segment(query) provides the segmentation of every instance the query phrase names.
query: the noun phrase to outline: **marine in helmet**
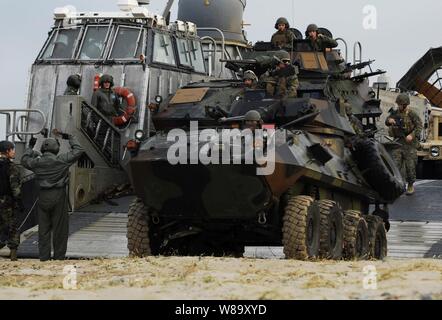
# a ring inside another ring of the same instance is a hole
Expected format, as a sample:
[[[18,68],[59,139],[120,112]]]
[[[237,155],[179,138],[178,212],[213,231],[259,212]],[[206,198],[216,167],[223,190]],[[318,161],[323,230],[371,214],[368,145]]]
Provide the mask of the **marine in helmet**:
[[[297,69],[291,62],[290,54],[286,51],[282,50],[276,54],[274,58],[276,62],[275,66],[272,70],[268,70],[266,73],[261,76],[260,83],[265,86],[267,95],[271,97],[280,98],[292,98],[297,97],[297,90],[299,86],[299,82],[297,74]]]
[[[81,76],[80,74],[76,74],[68,77],[67,84],[67,88],[64,93],[64,95],[68,96],[73,95],[79,95],[79,91],[81,86]]]
[[[24,167],[34,172],[40,188],[38,205],[39,241],[39,257],[41,261],[47,261],[51,259],[51,235],[54,252],[53,260],[64,260],[67,248],[69,224],[68,211],[68,196],[66,191],[66,187],[69,182],[69,169],[82,155],[84,151],[80,144],[73,135],[62,133],[56,129],[52,132],[63,139],[68,140],[71,148],[69,152],[60,154],[60,144],[57,139],[51,138],[44,140],[41,146],[41,153],[33,150],[37,141],[36,138],[30,138],[29,147],[25,152],[21,160]]]
[[[292,50],[293,48],[293,42],[296,38],[294,34],[289,30],[290,26],[289,23],[287,19],[283,17],[281,17],[276,21],[275,25],[275,29],[279,30],[275,33],[274,33],[271,39],[271,42],[273,47],[279,49]]]
[[[410,102],[410,98],[407,94],[403,93],[397,96],[396,102],[398,106],[398,110],[390,110],[390,114],[386,120],[386,124],[389,128],[389,134],[395,139],[397,143],[392,151],[392,156],[403,175],[407,183],[408,183],[406,195],[414,195],[414,185],[416,178],[416,168],[418,159],[417,150],[420,145],[419,141],[423,127],[422,122],[418,114],[409,108]]]
[[[338,46],[338,45],[337,41],[331,38],[319,33],[319,29],[317,25],[315,24],[311,24],[307,27],[306,32],[306,37],[310,40],[310,44],[311,48],[315,51],[322,52],[329,48],[334,48]]]
[[[13,161],[15,157],[15,145],[9,141],[1,141],[0,144],[0,234],[2,238],[0,242],[0,249],[7,245],[10,250],[10,258],[13,262],[17,260],[17,249],[19,245],[20,237],[17,225],[17,210],[22,209],[21,194],[21,182],[20,173],[18,168]]]
[[[244,87],[248,89],[255,89],[257,86],[258,82],[258,78],[255,73],[251,70],[247,70],[246,72],[245,70],[243,77]]]
[[[113,90],[114,83],[113,76],[105,74],[100,78],[99,87],[93,94],[91,104],[95,107],[105,116],[109,118],[117,116],[120,108],[119,100],[117,96]]]
[[[351,105],[347,100],[344,102],[344,106],[346,114],[351,125],[357,136],[362,136],[364,133],[364,128],[362,123],[360,119],[356,117],[353,113],[353,110]]]
[[[261,129],[263,121],[262,120],[261,115],[258,111],[254,110],[253,110],[246,112],[244,119],[244,124],[243,128],[246,129],[254,130]]]

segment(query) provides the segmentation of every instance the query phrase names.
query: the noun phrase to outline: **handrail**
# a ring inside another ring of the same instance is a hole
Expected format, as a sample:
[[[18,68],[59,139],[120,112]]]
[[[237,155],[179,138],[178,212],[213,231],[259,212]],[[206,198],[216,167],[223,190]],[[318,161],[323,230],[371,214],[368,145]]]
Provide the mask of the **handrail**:
[[[222,51],[222,59],[225,59],[225,37],[223,31],[217,28],[207,27],[203,27],[205,28],[197,28],[197,32],[198,30],[207,31],[214,31],[218,32],[221,36],[222,42],[221,41]]]
[[[353,50],[353,63],[354,65],[358,63],[362,63],[362,46],[361,42],[357,41],[358,42],[355,42]],[[355,76],[359,74],[359,75],[362,74],[362,70],[359,71],[355,70],[354,73]],[[356,58],[357,54],[357,52],[356,52],[359,47],[359,59]]]
[[[43,112],[39,110],[35,109],[0,109],[0,114],[4,114],[6,117],[6,138],[12,136],[15,142],[15,136],[24,135],[37,135],[41,133],[44,129],[46,122],[46,118]],[[42,119],[42,126],[39,130],[33,131],[20,131],[18,128],[18,120],[22,120],[24,117],[28,118],[31,113],[36,113],[40,115]],[[27,113],[27,117],[23,115],[17,118],[17,113]],[[12,122],[11,119],[11,112],[12,114]]]
[[[210,49],[210,45],[209,48],[209,50],[204,50],[204,52],[208,52],[214,55],[213,56],[213,58],[210,54],[209,58],[210,58],[208,62],[209,67],[208,74],[210,76],[212,76],[212,71],[215,70],[215,65],[217,49],[217,44],[215,39],[209,36],[205,36],[201,38],[202,41],[209,40],[214,46],[213,50]]]
[[[348,63],[348,45],[346,41],[342,38],[336,38],[335,41],[340,41],[344,44],[345,48],[345,63]]]

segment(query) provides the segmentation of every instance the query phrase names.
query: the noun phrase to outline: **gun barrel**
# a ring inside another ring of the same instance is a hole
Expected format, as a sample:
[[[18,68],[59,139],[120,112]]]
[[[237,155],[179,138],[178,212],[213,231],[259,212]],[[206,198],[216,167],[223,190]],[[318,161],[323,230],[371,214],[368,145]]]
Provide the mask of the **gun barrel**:
[[[225,63],[244,64],[242,65],[257,64],[257,60],[253,59],[233,60],[235,59],[220,59],[220,62]]]

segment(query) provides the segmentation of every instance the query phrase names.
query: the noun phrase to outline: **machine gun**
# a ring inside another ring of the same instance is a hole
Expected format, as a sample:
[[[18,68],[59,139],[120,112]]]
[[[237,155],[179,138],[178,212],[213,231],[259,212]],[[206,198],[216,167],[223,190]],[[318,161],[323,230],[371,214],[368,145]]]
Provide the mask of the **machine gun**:
[[[367,61],[351,65],[352,64],[347,64],[345,69],[344,70],[340,72],[342,74],[355,71],[356,70],[361,70],[368,66],[370,66],[376,60],[370,60],[368,61]]]
[[[394,125],[390,125],[390,134],[399,140],[409,135],[410,134],[406,132],[406,127],[402,117],[400,115],[398,111],[394,111],[390,109],[390,116],[386,119],[394,119],[396,124]]]
[[[267,70],[275,68],[282,61],[275,56],[259,56],[254,59],[232,60],[234,59],[220,59],[220,62],[226,63],[225,67],[233,71],[238,73],[242,70],[251,70],[255,72],[258,77],[262,74],[266,72]]]
[[[371,68],[371,64],[376,61],[374,60],[371,60],[363,62],[352,65],[348,64],[345,68],[344,70],[340,71],[337,75],[338,77],[341,76],[351,73],[356,70],[361,70],[367,67],[369,67],[370,71],[350,78],[352,79],[350,80],[357,81],[361,81],[367,78],[383,74],[387,73],[385,72],[387,71],[379,70],[373,71]]]

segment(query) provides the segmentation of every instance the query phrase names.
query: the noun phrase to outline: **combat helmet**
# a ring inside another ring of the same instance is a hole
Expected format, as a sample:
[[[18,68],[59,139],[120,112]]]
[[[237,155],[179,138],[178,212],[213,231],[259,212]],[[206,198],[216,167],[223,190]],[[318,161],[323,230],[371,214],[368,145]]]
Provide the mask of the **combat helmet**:
[[[251,80],[255,82],[258,82],[258,78],[255,73],[252,70],[248,70],[244,72],[243,80]]]
[[[101,76],[100,80],[99,85],[102,87],[105,82],[110,82],[112,88],[114,85],[114,81],[112,76],[107,74],[105,74]]]
[[[5,140],[0,142],[0,153],[6,153],[8,150],[15,149],[15,147],[14,143]]]
[[[244,121],[261,121],[261,115],[258,111],[254,110],[250,110],[245,114]]]
[[[55,155],[56,155],[59,153],[60,147],[59,141],[53,138],[49,138],[45,140],[44,141],[41,147],[41,151],[42,153],[49,152]]]
[[[291,61],[291,57],[289,53],[288,52],[284,50],[279,50],[281,51],[278,51],[275,55],[277,58],[283,62],[288,62],[286,61],[290,62]]]
[[[289,29],[290,27],[290,25],[288,21],[285,17],[281,17],[279,18],[278,18],[275,24],[275,29],[278,29],[278,25],[280,24],[284,24],[286,25],[286,29]]]
[[[405,93],[402,93],[398,95],[396,99],[396,103],[401,106],[406,105],[410,105],[410,99],[409,95]]]
[[[72,87],[78,90],[80,88],[81,84],[81,75],[79,74],[75,74],[70,76],[69,76],[67,81],[67,85],[70,87]]]
[[[314,31],[318,32],[319,29],[317,25],[315,24],[312,24],[308,25],[308,26],[306,30],[306,32],[307,36],[309,32],[313,32]]]

